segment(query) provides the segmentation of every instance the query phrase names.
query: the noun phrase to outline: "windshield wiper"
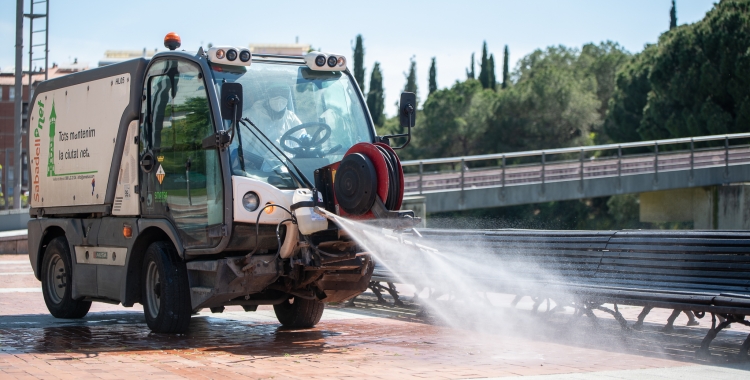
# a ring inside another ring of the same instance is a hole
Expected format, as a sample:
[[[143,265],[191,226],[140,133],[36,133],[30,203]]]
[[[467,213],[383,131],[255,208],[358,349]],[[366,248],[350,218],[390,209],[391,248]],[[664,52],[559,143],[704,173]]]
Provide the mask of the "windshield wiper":
[[[290,174],[295,176],[297,181],[307,186],[311,190],[315,187],[304,174],[284,152],[282,149],[277,146],[247,117],[243,117],[239,122],[252,133],[261,143],[267,149],[275,156],[277,160],[286,166]],[[283,160],[282,161],[279,157],[263,140],[259,138],[255,131],[256,131],[272,146],[279,152],[294,169],[296,171],[296,175]],[[254,131],[248,126],[248,122],[256,130]]]

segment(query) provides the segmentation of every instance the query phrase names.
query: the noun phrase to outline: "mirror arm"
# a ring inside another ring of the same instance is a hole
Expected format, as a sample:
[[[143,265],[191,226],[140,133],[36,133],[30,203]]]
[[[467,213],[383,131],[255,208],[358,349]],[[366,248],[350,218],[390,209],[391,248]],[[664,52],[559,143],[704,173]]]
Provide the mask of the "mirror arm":
[[[381,140],[389,144],[389,140],[392,138],[406,137],[407,138],[403,145],[396,147],[391,147],[395,150],[402,149],[407,146],[410,142],[411,138],[411,129],[414,125],[414,118],[415,110],[412,104],[408,104],[403,108],[403,113],[408,116],[407,134],[398,134],[382,136]]]
[[[237,152],[240,164],[241,170],[246,173],[243,147],[241,135],[240,131],[238,129],[238,121],[237,114],[239,99],[238,95],[233,95],[228,100],[233,109],[234,116],[232,120],[232,136],[229,143],[230,145],[236,134],[238,141],[238,150]]]

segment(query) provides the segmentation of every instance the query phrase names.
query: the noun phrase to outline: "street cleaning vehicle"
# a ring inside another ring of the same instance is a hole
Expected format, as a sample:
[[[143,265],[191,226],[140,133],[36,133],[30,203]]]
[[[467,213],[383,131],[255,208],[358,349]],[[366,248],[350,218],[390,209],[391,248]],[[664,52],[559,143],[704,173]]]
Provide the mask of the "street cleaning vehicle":
[[[322,212],[396,229],[408,229],[416,219],[411,211],[399,211],[403,197],[403,171],[390,139],[409,138],[415,115],[415,94],[402,93],[400,118],[409,133],[378,137],[361,93],[342,55],[312,52],[302,56],[254,55],[247,49],[221,45],[193,53],[176,50],[182,42],[172,32],[164,39],[169,51],[45,81],[35,90],[29,121],[31,220],[28,224],[30,261],[51,315],[60,318],[83,318],[94,301],[131,306],[141,302],[148,326],[153,332],[178,333],[187,331],[192,314],[204,308],[220,313],[228,305],[240,305],[249,312],[261,305],[272,305],[281,324],[292,327],[313,327],[320,319],[326,303],[348,300],[367,289],[375,265],[368,254]]]

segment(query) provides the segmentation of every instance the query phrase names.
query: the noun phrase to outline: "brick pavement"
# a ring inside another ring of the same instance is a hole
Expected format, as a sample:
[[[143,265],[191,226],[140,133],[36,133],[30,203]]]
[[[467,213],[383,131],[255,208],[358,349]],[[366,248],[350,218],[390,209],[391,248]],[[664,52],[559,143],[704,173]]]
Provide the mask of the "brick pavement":
[[[189,333],[177,336],[151,334],[145,324],[140,307],[127,308],[96,303],[87,317],[77,321],[55,319],[48,315],[40,292],[14,292],[0,293],[0,377],[5,378],[41,379],[54,378],[156,378],[175,379],[190,378],[313,379],[362,378],[385,379],[423,379],[476,378],[582,373],[678,368],[696,364],[708,369],[731,362],[748,330],[743,327],[721,333],[712,347],[712,359],[698,362],[692,355],[706,331],[707,320],[699,327],[683,327],[686,321],[681,314],[672,333],[661,333],[660,328],[671,311],[655,309],[648,317],[643,332],[623,332],[611,317],[602,313],[598,325],[585,318],[574,319],[565,313],[542,317],[523,310],[529,304],[521,302],[518,310],[502,308],[488,318],[502,321],[503,330],[484,331],[451,328],[430,322],[430,318],[418,318],[415,307],[378,306],[372,297],[360,297],[354,309],[336,305],[328,309],[320,325],[308,330],[286,330],[275,321],[270,307],[261,307],[257,313],[245,313],[238,307],[229,307],[224,314],[201,313],[193,318]],[[22,261],[26,257],[0,255],[0,289],[38,289],[39,283],[31,274],[6,274],[29,272],[31,266],[7,262]],[[623,307],[622,311],[631,322],[640,309]]]

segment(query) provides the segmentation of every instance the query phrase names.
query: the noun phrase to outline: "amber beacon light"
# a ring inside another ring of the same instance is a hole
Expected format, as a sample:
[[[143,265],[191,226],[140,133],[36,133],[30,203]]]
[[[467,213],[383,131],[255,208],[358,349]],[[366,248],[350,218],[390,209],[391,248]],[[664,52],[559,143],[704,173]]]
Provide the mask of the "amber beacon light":
[[[181,45],[181,41],[180,37],[177,33],[173,32],[170,32],[165,36],[164,41],[164,46],[170,50],[174,50],[180,47]]]

